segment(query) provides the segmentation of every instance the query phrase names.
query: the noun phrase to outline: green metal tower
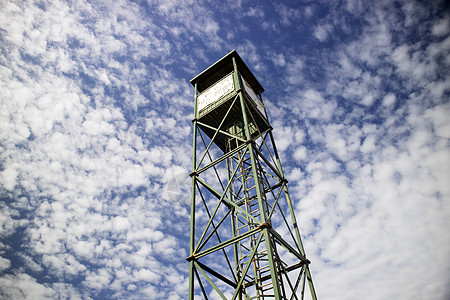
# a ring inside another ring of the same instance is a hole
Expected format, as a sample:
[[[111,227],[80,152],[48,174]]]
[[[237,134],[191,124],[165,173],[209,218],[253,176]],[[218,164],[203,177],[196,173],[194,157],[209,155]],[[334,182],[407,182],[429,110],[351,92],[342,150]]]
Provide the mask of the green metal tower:
[[[306,258],[288,189],[261,94],[264,90],[236,51],[232,51],[190,81],[195,88],[195,103],[194,114],[192,181],[190,234],[189,279],[189,299],[199,298],[246,299],[317,299],[309,268],[310,261]]]

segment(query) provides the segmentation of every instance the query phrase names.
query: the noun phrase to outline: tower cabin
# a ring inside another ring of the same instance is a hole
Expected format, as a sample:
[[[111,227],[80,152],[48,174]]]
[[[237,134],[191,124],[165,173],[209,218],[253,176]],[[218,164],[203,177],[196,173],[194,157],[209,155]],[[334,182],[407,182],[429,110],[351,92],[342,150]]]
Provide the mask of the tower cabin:
[[[252,139],[256,139],[264,133],[271,129],[270,128],[261,94],[265,91],[261,85],[235,50],[233,50],[190,81],[195,88],[195,117],[198,125],[205,134],[225,153]],[[246,118],[249,125],[249,137],[246,136],[244,129],[244,118]],[[242,109],[242,103],[244,106],[244,115]]]

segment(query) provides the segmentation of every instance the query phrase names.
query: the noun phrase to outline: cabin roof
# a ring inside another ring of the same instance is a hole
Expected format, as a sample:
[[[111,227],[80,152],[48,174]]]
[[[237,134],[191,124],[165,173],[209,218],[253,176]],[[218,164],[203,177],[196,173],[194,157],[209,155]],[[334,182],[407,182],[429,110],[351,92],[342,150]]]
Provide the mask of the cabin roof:
[[[260,94],[260,93],[264,92],[264,89],[236,51],[237,50],[233,50],[206,69],[194,78],[189,81],[194,87],[197,83],[197,89],[199,93],[200,93],[221,79],[228,74],[234,71],[233,62],[232,58],[235,58],[238,70],[244,78],[250,85],[255,92]]]

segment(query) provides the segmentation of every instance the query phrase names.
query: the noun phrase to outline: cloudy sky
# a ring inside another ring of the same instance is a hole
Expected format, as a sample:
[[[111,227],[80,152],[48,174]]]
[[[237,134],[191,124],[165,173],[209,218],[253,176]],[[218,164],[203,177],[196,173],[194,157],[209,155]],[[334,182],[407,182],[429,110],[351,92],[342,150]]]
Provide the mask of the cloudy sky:
[[[68,0],[16,1],[0,0],[0,299],[186,299],[188,286],[189,194],[190,182],[185,178],[191,167],[193,89],[188,80],[235,48],[267,91],[263,95],[285,170],[319,299],[449,299],[450,291],[450,15],[446,1],[347,1],[153,0]]]

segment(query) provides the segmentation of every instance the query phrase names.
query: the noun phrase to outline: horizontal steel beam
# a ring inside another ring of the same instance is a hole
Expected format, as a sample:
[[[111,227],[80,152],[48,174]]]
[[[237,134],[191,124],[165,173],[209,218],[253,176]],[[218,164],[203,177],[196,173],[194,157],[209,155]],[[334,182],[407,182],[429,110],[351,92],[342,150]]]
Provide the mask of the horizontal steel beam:
[[[255,234],[261,230],[263,230],[259,227],[248,231],[247,232],[232,238],[228,240],[218,244],[214,246],[199,253],[195,253],[190,257],[186,260],[198,259],[209,254],[226,247],[246,238],[250,237],[250,236]]]
[[[304,262],[300,262],[298,263],[288,267],[283,270],[282,269],[279,273],[283,274],[292,271],[301,267],[305,264]],[[259,282],[263,282],[269,279],[271,279],[271,275],[269,274],[258,279]],[[255,280],[248,282],[246,282],[246,287],[252,286],[255,285]]]

